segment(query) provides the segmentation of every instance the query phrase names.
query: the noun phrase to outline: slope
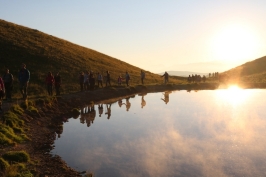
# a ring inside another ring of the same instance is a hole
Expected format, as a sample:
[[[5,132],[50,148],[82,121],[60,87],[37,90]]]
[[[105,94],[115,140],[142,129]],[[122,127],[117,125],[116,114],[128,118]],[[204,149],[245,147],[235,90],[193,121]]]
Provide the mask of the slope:
[[[44,91],[44,82],[47,71],[55,72],[59,72],[63,80],[65,91],[70,91],[77,90],[78,86],[78,77],[80,72],[90,70],[94,71],[94,73],[99,72],[103,73],[105,76],[105,71],[109,70],[111,74],[112,82],[116,84],[116,78],[120,75],[124,75],[127,70],[131,76],[131,84],[140,84],[140,72],[141,68],[134,66],[120,60],[101,53],[91,49],[80,46],[59,38],[43,33],[38,30],[25,27],[2,20],[0,20],[0,59],[1,63],[0,68],[3,72],[5,68],[9,68],[11,73],[12,73],[16,76],[22,62],[26,64],[31,73],[31,88],[34,93],[37,94]],[[162,79],[159,75],[146,71],[146,84],[162,83]],[[172,79],[172,82],[179,82],[175,79]]]

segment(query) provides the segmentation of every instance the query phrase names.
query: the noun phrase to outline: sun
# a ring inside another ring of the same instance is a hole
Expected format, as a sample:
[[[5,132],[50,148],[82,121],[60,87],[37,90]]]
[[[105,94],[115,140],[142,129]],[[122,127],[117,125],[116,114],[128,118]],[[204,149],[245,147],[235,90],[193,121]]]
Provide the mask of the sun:
[[[233,62],[237,62],[246,60],[254,58],[257,54],[260,43],[255,31],[248,27],[248,26],[237,24],[231,24],[219,30],[213,39],[212,44],[212,51],[214,56],[216,60],[228,61]]]

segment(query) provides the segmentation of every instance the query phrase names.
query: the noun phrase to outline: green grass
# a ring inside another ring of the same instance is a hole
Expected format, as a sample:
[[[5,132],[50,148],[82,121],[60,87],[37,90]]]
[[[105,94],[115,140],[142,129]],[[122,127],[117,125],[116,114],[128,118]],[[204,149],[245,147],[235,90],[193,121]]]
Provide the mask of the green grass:
[[[24,151],[10,151],[5,153],[1,156],[7,161],[22,162],[28,162],[30,159],[29,154]]]

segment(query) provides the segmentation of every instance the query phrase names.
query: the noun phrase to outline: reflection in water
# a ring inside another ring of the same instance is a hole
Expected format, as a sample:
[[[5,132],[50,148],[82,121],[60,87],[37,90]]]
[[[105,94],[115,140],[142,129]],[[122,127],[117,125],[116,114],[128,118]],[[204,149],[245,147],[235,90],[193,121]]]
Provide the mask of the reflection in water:
[[[144,96],[142,96],[141,101],[141,108],[142,108],[146,105],[146,101],[144,100]]]
[[[110,119],[111,113],[111,105],[113,104],[110,103],[108,104],[106,104],[106,110],[105,114],[107,114],[107,119]]]
[[[103,113],[103,104],[99,104],[98,107],[99,116],[100,118]]]
[[[126,105],[126,111],[130,111],[129,110],[131,106],[131,103],[129,101],[130,97],[129,97],[127,98],[126,99],[126,103],[122,103],[125,105]]]
[[[169,101],[169,94],[172,92],[170,91],[165,91],[163,95],[165,95],[163,96],[165,97],[160,99],[163,100],[165,103],[166,105]]]
[[[163,108],[160,105],[164,104],[159,100],[161,93],[149,94],[144,98],[149,104],[142,110],[139,105],[140,100],[134,98],[130,99],[131,111],[127,112],[123,109],[121,109],[119,104],[113,104],[112,109],[113,119],[109,121],[100,118],[88,129],[84,126],[74,119],[70,119],[64,126],[64,131],[60,139],[56,140],[53,153],[61,156],[71,167],[76,168],[80,171],[86,170],[94,172],[96,176],[110,177],[129,176],[222,176],[229,177],[234,176],[238,177],[243,176],[265,176],[266,166],[266,133],[265,129],[266,125],[266,114],[265,110],[266,100],[261,98],[266,96],[266,91],[262,90],[241,90],[237,92],[240,98],[245,97],[245,101],[243,101],[236,106],[229,101],[223,98],[227,95],[230,95],[230,90],[219,90],[215,91],[202,91],[186,93],[186,91],[171,93],[171,103]],[[86,115],[89,108],[85,108],[80,117]],[[121,106],[127,105],[121,101]],[[106,104],[111,109],[111,104]]]

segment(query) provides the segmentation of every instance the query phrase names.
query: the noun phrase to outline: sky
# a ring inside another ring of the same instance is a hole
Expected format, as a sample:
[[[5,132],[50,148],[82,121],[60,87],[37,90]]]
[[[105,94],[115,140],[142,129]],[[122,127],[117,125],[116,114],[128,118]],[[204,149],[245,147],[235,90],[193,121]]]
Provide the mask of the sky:
[[[232,68],[249,61],[262,57],[266,55],[266,0],[203,0],[144,0],[112,0],[100,0],[96,1],[88,0],[81,0],[77,1],[69,0],[47,0],[43,1],[27,0],[20,1],[18,0],[0,0],[0,19],[31,28],[35,29],[97,51],[121,60],[133,65],[155,73],[159,73],[165,71],[176,71],[213,72],[221,72]]]

